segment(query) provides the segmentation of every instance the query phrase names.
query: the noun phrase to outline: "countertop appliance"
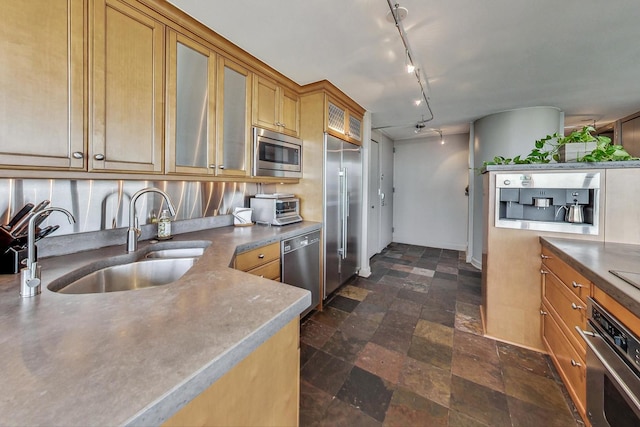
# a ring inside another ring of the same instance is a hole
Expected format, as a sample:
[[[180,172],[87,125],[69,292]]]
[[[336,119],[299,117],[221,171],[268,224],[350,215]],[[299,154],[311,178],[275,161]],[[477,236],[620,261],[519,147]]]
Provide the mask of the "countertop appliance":
[[[253,127],[253,176],[267,176],[297,178],[302,178],[302,140],[297,138],[260,128]]]
[[[496,173],[495,216],[495,227],[595,235],[599,234],[600,173],[576,171],[563,173],[538,172],[526,173]]]
[[[319,304],[320,298],[320,231],[316,231],[307,234],[303,234],[283,241],[281,243],[281,282],[309,290],[312,295],[312,301],[311,306],[301,313],[301,318],[307,314]]]
[[[329,135],[325,133],[324,144],[324,246],[324,274],[323,299],[356,274],[359,268],[359,239],[361,223],[362,195],[362,163],[360,147]]]
[[[253,211],[253,220],[259,224],[280,226],[300,222],[303,220],[299,213],[300,211],[300,200],[291,194],[273,193],[275,194],[258,194],[254,197],[250,199],[250,207]]]
[[[640,339],[631,332],[617,319],[593,299],[587,298],[588,331],[578,330],[587,344],[586,405],[587,414],[593,427],[620,427],[640,425]]]

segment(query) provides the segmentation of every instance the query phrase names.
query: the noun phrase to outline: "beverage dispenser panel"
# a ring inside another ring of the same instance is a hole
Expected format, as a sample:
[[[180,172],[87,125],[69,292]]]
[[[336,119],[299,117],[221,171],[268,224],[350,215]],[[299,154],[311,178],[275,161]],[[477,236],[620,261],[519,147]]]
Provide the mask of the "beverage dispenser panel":
[[[497,227],[598,235],[600,172],[542,173],[524,174],[510,173],[496,174],[496,190],[495,223]]]

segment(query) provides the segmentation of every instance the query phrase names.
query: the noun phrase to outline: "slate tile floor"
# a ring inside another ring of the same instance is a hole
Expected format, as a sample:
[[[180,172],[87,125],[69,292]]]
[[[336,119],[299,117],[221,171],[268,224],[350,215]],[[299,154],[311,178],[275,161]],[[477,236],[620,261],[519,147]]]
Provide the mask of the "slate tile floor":
[[[546,355],[483,337],[479,308],[481,302],[479,270],[464,262],[464,255],[454,251],[400,244],[392,244],[371,260],[372,274],[368,279],[358,278],[339,289],[323,312],[313,312],[303,320],[301,331],[301,393],[300,426],[533,426],[583,426],[550,360]]]

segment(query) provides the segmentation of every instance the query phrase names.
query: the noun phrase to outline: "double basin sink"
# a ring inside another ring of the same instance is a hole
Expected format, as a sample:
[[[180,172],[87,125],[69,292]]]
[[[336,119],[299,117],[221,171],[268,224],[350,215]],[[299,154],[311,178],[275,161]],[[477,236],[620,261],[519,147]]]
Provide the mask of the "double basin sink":
[[[195,263],[210,243],[205,241],[158,243],[148,247],[140,253],[129,254],[95,262],[71,272],[53,281],[48,285],[48,289],[57,293],[72,294],[102,293],[141,289],[164,285],[174,282],[184,275]]]

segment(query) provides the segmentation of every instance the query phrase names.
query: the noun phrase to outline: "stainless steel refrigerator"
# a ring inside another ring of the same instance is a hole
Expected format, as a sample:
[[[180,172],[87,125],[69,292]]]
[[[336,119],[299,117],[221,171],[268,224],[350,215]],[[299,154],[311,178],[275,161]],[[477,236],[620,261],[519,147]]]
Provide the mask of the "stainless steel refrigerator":
[[[359,262],[362,198],[362,157],[360,147],[329,135],[325,133],[324,142],[324,236],[324,283],[323,300],[356,273],[359,268]]]

